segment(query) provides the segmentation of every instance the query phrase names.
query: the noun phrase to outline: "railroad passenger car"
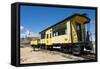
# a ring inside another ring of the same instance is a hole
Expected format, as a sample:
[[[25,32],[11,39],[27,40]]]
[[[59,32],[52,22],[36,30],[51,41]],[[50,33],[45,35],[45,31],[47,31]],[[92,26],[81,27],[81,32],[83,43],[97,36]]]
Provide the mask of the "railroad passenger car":
[[[68,17],[61,21],[51,26],[46,29],[45,29],[42,31],[38,33],[41,35],[41,39],[39,40],[33,40],[35,41],[31,44],[39,46],[43,48],[44,48],[48,49],[46,48],[60,47],[61,50],[68,52],[72,52],[74,55],[74,53],[77,54],[81,54],[79,53],[83,52],[84,49],[87,45],[88,47],[89,39],[86,29],[85,25],[89,23],[90,19],[88,18],[86,14],[73,14],[72,16]]]

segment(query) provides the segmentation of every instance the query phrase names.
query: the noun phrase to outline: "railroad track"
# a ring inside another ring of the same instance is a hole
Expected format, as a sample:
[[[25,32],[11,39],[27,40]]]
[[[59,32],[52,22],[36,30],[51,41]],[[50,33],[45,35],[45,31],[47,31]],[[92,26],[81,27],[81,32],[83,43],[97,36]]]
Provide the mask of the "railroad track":
[[[73,55],[69,53],[62,52],[62,51],[58,49],[54,49],[52,50],[42,50],[42,52],[47,52],[48,54],[57,55],[58,54],[66,58],[78,60],[90,60],[95,59],[95,54],[88,52],[84,51],[86,52],[80,55]]]
[[[90,60],[95,59],[95,54],[93,54],[89,53],[89,54],[79,56],[86,59],[88,60],[89,58]]]

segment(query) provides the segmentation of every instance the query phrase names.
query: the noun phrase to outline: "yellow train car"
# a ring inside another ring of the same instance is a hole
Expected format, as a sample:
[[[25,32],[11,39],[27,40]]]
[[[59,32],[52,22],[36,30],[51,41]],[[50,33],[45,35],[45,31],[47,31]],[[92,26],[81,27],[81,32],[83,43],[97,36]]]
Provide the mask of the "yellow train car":
[[[33,39],[32,41],[31,39],[30,45],[38,45],[39,41],[39,39]]]
[[[33,41],[33,44],[38,44],[36,45],[44,46],[46,48],[53,48],[55,45],[55,47],[58,46],[63,50],[70,51],[72,52],[76,50],[79,51],[80,54],[80,51],[83,51],[83,49],[87,42],[87,34],[85,26],[88,22],[89,24],[90,19],[85,15],[81,14],[75,14],[71,16],[66,18],[63,20],[57,23],[52,26],[51,26],[48,28],[38,33],[41,35],[41,39],[39,41],[38,39],[39,43],[37,43],[37,41]]]

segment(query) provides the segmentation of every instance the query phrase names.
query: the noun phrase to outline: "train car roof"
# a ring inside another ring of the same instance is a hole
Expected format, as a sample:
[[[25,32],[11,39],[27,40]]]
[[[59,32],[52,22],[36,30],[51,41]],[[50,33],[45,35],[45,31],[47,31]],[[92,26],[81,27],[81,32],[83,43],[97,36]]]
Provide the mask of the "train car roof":
[[[64,19],[53,25],[45,29],[38,33],[42,34],[40,33],[44,32],[49,29],[59,24],[64,22],[65,21],[70,19],[76,16],[82,16],[88,19],[87,23],[88,22],[91,20],[84,14],[80,14],[76,13]]]

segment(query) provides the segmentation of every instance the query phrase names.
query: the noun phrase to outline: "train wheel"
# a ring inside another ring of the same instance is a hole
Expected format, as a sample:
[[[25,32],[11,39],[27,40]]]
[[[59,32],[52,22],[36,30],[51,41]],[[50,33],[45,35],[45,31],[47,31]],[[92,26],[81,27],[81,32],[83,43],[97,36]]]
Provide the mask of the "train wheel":
[[[81,46],[80,54],[83,54],[84,52],[84,46]]]
[[[61,50],[65,53],[71,53],[71,47],[69,46],[61,46]]]
[[[34,46],[33,46],[33,50],[34,52],[36,47]]]
[[[77,46],[73,46],[72,50],[72,54],[76,55],[80,55],[81,53],[81,46],[79,45]]]
[[[61,46],[61,51],[66,52],[66,47],[65,46]]]

